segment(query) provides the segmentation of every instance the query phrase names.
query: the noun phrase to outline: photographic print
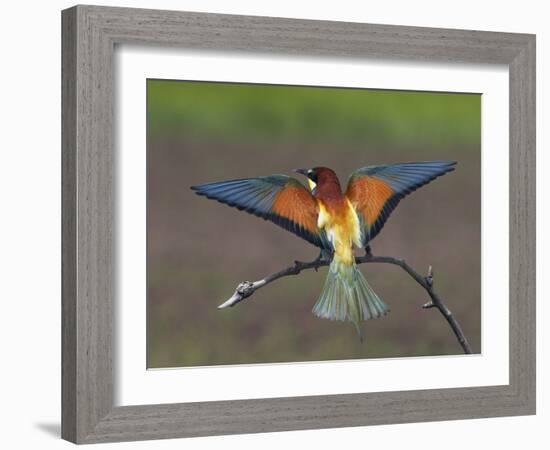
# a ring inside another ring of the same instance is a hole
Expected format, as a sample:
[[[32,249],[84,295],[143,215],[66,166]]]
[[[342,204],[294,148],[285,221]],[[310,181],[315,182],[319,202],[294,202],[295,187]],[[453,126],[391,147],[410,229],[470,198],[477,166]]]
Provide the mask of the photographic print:
[[[481,98],[480,94],[374,90],[370,89],[207,82],[148,79],[147,84],[147,366],[153,368],[447,355],[481,352]],[[444,316],[449,309],[453,313],[448,323]]]

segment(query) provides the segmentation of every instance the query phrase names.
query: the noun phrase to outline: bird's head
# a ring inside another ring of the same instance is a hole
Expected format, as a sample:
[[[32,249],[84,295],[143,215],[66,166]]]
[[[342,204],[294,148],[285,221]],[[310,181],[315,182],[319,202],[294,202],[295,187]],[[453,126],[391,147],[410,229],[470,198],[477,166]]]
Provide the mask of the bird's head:
[[[318,181],[318,179],[317,168],[313,168],[309,169],[293,169],[294,172],[299,173],[307,177],[308,185],[311,191],[315,191],[314,190]]]
[[[326,167],[316,167],[308,169],[294,169],[293,171],[301,174],[307,177],[310,190],[313,192],[319,182],[329,178],[337,178],[333,170]]]

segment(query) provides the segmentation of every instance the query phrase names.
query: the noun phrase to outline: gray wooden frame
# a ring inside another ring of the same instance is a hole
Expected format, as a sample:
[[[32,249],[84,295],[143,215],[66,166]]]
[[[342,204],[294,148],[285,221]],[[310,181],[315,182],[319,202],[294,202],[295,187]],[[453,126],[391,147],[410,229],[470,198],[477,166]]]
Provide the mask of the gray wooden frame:
[[[62,204],[63,208],[62,227],[62,437],[73,442],[82,443],[264,432],[318,428],[534,414],[535,410],[535,39],[534,35],[225,15],[88,6],[76,6],[62,12]],[[482,387],[247,400],[114,407],[113,401],[113,314],[114,310],[113,215],[114,208],[113,55],[115,45],[128,43],[201,49],[360,58],[369,57],[429,61],[504,64],[509,68],[510,96],[510,385]]]

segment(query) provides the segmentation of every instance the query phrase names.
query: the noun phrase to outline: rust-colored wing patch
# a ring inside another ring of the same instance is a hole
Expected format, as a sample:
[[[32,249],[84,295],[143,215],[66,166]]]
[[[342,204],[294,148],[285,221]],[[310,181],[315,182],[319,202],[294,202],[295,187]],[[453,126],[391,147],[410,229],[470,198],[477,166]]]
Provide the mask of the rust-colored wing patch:
[[[283,218],[290,220],[311,233],[318,234],[319,231],[317,226],[318,206],[314,198],[303,186],[290,182],[278,192],[274,199],[272,207],[272,212]]]
[[[358,213],[362,214],[364,219],[369,226],[373,225],[381,214],[385,204],[390,199],[394,192],[390,185],[383,180],[367,176],[363,176],[354,180],[349,184],[346,195]]]

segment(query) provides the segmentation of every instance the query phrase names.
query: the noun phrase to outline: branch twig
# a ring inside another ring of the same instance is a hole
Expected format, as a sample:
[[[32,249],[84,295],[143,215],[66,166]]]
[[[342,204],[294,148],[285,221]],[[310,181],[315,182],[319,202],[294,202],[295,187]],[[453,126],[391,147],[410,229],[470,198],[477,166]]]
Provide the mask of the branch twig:
[[[426,290],[431,300],[421,306],[426,309],[433,308],[437,308],[447,321],[461,346],[465,354],[471,354],[472,350],[458,322],[434,290],[433,287],[434,280],[432,266],[429,267],[427,276],[423,277],[402,259],[386,256],[376,256],[369,253],[356,258],[356,264],[371,263],[383,263],[396,265],[402,268],[406,272],[420,285]],[[270,283],[280,278],[292,275],[298,275],[301,271],[312,269],[317,270],[321,267],[331,264],[329,260],[319,258],[313,261],[307,262],[295,261],[293,266],[288,267],[257,281],[253,282],[246,281],[238,285],[233,295],[225,302],[217,308],[222,309],[228,307],[232,307],[254,294],[257,290]]]

